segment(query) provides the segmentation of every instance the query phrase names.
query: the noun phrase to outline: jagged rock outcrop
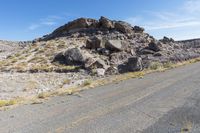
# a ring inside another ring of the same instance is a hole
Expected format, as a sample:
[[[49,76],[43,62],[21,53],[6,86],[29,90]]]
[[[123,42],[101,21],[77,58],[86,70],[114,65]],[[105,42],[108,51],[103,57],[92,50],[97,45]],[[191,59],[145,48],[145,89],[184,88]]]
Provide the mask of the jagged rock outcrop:
[[[99,20],[99,27],[106,29],[113,29],[115,25],[114,26],[114,22],[104,17],[101,17]]]
[[[189,50],[195,48],[200,48],[196,43],[189,47],[185,45],[188,43],[176,42],[171,38],[164,37],[163,39],[157,40],[148,34],[144,32],[144,28],[137,26],[132,26],[126,22],[120,21],[114,21],[104,17],[102,17],[98,20],[84,18],[78,19],[67,24],[59,28],[53,32],[50,36],[59,37],[60,35],[69,38],[80,38],[85,39],[85,46],[80,49],[82,51],[87,51],[91,54],[90,58],[86,59],[86,62],[83,63],[86,69],[92,70],[93,69],[104,69],[106,74],[112,71],[116,73],[116,69],[112,69],[117,67],[118,72],[133,71],[139,71],[143,69],[148,67],[154,61],[163,63],[173,61],[173,62],[186,60],[191,58],[198,57],[200,52],[198,53]]]
[[[60,27],[53,32],[49,35],[47,35],[40,39],[41,40],[45,40],[52,39],[58,37],[64,36],[71,35],[78,32],[79,36],[85,36],[88,34],[96,35],[97,34],[110,34],[110,30],[112,32],[119,32],[123,34],[128,34],[131,36],[130,34],[137,33],[143,33],[144,31],[144,29],[138,26],[133,27],[129,24],[125,22],[121,21],[114,21],[109,19],[105,17],[102,17],[98,20],[87,18],[80,18]]]

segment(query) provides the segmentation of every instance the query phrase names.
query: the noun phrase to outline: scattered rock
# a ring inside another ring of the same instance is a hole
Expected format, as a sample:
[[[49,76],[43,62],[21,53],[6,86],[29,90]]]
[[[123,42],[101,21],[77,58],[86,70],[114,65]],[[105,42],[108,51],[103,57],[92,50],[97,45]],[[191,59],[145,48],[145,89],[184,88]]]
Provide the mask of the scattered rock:
[[[95,49],[104,47],[101,45],[103,45],[102,42],[102,38],[98,37],[93,37],[92,39],[88,39],[86,43],[86,48],[91,49]]]
[[[99,69],[96,69],[97,76],[104,76],[105,74],[105,69],[101,68],[97,68]]]
[[[123,50],[122,46],[122,42],[119,40],[108,40],[105,45],[105,48],[111,51],[122,51]]]
[[[63,52],[56,55],[54,59],[54,62],[58,62],[62,64],[71,65],[83,65],[85,61],[83,56],[79,49],[77,48],[71,48],[73,49],[68,49],[67,51],[63,53]]]
[[[106,70],[105,74],[108,75],[120,74],[119,73],[118,68],[113,66],[111,66]]]
[[[128,59],[128,63],[127,64],[129,71],[141,71],[143,69],[142,64],[142,59],[139,57],[132,57]]]
[[[108,64],[107,66],[106,64],[103,60],[99,59],[88,58],[85,63],[85,68],[87,69],[91,69],[89,70],[100,68],[107,69],[108,68]]]
[[[114,53],[110,55],[110,63],[113,65],[118,65],[122,64],[127,61],[128,58],[132,56],[131,55],[125,52],[117,52],[119,53]]]
[[[152,50],[156,52],[158,52],[162,50],[162,43],[158,41],[159,42],[153,42],[149,43],[148,48],[148,49]]]

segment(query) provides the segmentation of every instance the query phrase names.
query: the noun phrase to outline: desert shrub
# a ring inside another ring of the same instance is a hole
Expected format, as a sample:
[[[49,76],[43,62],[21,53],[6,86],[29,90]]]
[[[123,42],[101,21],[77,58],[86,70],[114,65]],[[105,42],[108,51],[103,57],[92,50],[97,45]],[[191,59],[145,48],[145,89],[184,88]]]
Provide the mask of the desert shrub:
[[[159,62],[151,62],[149,68],[151,70],[155,70],[162,69],[163,68],[163,64]]]
[[[173,64],[174,65],[172,62],[168,61],[168,62],[163,63],[163,67],[166,68],[173,68]]]
[[[16,104],[18,102],[15,100],[0,100],[0,107],[8,106]]]
[[[85,86],[87,86],[91,85],[92,81],[91,80],[88,80],[84,81],[82,85]]]

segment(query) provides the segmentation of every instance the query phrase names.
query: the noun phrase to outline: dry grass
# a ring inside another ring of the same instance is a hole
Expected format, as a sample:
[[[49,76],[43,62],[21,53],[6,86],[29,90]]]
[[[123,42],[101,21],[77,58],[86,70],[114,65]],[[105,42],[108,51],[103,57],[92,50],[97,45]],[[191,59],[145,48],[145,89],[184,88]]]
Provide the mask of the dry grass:
[[[0,107],[9,106],[17,104],[19,102],[16,100],[0,100]]]
[[[30,63],[44,63],[45,61],[45,64],[47,59],[43,57],[39,56],[36,56],[27,61]]]
[[[162,69],[163,68],[163,64],[159,62],[151,62],[149,68],[151,70],[155,70]]]
[[[91,80],[87,80],[85,81],[84,81],[82,85],[83,87],[91,85],[92,81]]]
[[[26,88],[22,91],[27,92],[33,90],[35,90],[37,88],[38,84],[36,81],[29,81],[25,87]]]
[[[65,79],[63,82],[64,86],[66,84],[70,84],[71,80],[69,79]]]
[[[23,101],[21,100],[0,100],[0,107],[8,106],[17,104],[21,103],[27,103],[38,104],[42,103],[41,100],[43,100],[49,97],[61,95],[71,95],[76,94],[84,90],[91,89],[100,86],[112,83],[117,83],[121,81],[133,78],[140,78],[147,74],[154,72],[158,72],[167,70],[173,68],[179,67],[185,65],[198,62],[200,61],[200,58],[195,58],[197,59],[192,59],[187,61],[181,62],[175,64],[171,62],[167,62],[167,63],[160,66],[160,64],[153,65],[152,69],[146,69],[142,71],[138,72],[131,72],[119,75],[111,76],[103,79],[93,80],[86,80],[83,84],[79,86],[75,86],[67,89],[63,88],[58,89],[54,91],[48,92],[44,92],[35,97],[23,99]],[[67,80],[63,82],[70,82]]]
[[[50,95],[47,94],[49,93],[45,93],[43,92],[39,94],[38,97],[40,99],[44,99],[50,96]]]

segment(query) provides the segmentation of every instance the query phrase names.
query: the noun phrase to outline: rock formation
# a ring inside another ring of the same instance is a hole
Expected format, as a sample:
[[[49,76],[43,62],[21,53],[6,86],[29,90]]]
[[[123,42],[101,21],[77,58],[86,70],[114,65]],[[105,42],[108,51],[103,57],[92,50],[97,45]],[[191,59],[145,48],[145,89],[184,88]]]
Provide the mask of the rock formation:
[[[33,59],[29,60],[26,69],[23,71],[28,71],[38,69],[48,71],[52,70],[62,72],[67,72],[60,69],[58,64],[69,66],[74,66],[87,71],[92,72],[96,71],[98,75],[109,74],[113,74],[130,71],[139,71],[150,66],[152,62],[157,62],[162,63],[183,61],[200,56],[200,45],[199,41],[195,40],[189,41],[177,42],[170,38],[165,37],[161,40],[157,40],[153,37],[146,33],[144,28],[137,26],[133,26],[123,21],[119,21],[111,20],[105,17],[102,17],[98,20],[87,18],[80,18],[62,26],[57,29],[50,34],[43,37],[35,40],[27,47],[20,53],[25,53],[28,51],[34,53],[33,57],[37,55],[46,60],[47,61],[43,61],[37,62]],[[8,69],[17,69],[20,67],[12,67]],[[44,65],[49,67],[44,69]],[[28,55],[25,57],[27,61]],[[36,64],[36,67],[31,67]],[[4,68],[8,68],[5,65]]]

